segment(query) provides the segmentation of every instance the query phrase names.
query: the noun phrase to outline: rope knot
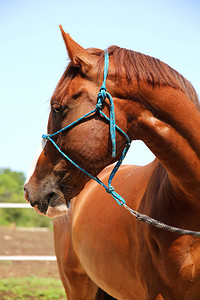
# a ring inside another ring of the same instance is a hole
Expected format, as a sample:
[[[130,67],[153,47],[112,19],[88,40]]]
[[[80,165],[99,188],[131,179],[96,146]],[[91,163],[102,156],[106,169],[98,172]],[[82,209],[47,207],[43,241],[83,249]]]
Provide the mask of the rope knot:
[[[96,105],[96,110],[99,110],[97,111],[102,110],[103,106],[103,105],[102,101],[98,101],[98,103]]]
[[[99,91],[98,96],[97,94],[97,99],[96,110],[102,110],[103,108],[103,104],[106,98],[106,89],[107,91],[106,87],[102,86]]]
[[[97,96],[97,100],[102,99],[100,100],[104,101],[106,97],[106,89],[107,91],[106,87],[102,86],[99,91],[99,92]]]
[[[106,93],[107,89],[105,86],[101,86],[100,91],[101,93],[101,91],[105,91]]]
[[[42,139],[46,139],[46,141],[49,137],[49,135],[43,134],[42,137]]]
[[[110,186],[106,188],[106,192],[111,194],[115,189],[113,188],[115,187]]]

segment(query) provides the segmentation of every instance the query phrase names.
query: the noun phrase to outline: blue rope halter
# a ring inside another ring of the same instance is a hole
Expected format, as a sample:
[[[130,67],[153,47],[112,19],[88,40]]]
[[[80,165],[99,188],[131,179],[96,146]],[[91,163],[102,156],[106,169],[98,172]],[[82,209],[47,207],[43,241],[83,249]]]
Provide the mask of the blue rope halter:
[[[125,200],[117,193],[115,191],[111,184],[114,177],[116,173],[127,153],[131,143],[130,139],[124,131],[116,125],[115,120],[115,116],[114,103],[111,95],[107,92],[106,87],[106,80],[108,72],[109,60],[109,56],[108,51],[105,51],[103,83],[97,96],[97,103],[95,109],[86,114],[70,124],[63,128],[52,134],[43,134],[42,137],[43,138],[50,141],[61,154],[71,163],[76,167],[98,183],[105,188],[106,192],[111,194],[116,201],[121,206],[125,204]],[[110,174],[108,181],[108,187],[96,176],[92,175],[85,170],[75,162],[67,155],[63,152],[52,138],[56,135],[62,132],[71,128],[84,119],[91,115],[97,113],[98,113],[110,123],[110,133],[112,145],[112,157],[116,157],[116,128],[126,139],[126,143],[124,149],[120,158]],[[102,111],[104,102],[107,97],[110,104],[110,117],[106,116]]]
[[[83,172],[92,179],[105,188],[106,192],[110,194],[116,201],[119,205],[125,208],[138,220],[146,223],[155,227],[176,233],[183,234],[200,237],[200,232],[189,230],[187,230],[171,226],[150,217],[144,214],[138,212],[132,209],[128,206],[123,198],[116,192],[111,184],[113,179],[115,175],[126,155],[130,147],[131,143],[130,139],[124,131],[116,125],[115,120],[114,102],[111,95],[107,92],[106,87],[106,80],[108,72],[109,62],[109,55],[107,49],[104,54],[104,70],[103,83],[97,96],[97,103],[95,109],[86,114],[70,124],[56,132],[52,134],[43,134],[41,137],[51,142],[60,153],[70,162],[76,167]],[[62,151],[52,138],[56,135],[62,132],[71,128],[84,119],[91,115],[98,113],[110,123],[110,133],[112,145],[112,157],[116,157],[116,128],[126,139],[126,141],[124,149],[120,158],[112,170],[108,180],[108,186],[105,185],[97,176],[93,176],[81,167]],[[104,102],[107,97],[110,104],[110,117],[106,116],[102,111]]]

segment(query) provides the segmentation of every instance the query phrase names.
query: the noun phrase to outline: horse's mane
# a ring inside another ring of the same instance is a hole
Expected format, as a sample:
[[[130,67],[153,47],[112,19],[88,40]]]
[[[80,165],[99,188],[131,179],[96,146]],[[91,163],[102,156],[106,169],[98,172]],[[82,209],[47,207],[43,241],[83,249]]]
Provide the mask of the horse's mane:
[[[182,75],[172,68],[158,59],[141,53],[116,46],[112,46],[108,48],[109,55],[112,55],[114,59],[116,74],[116,79],[120,80],[122,73],[123,67],[125,71],[128,83],[131,84],[131,78],[137,78],[138,84],[142,80],[146,81],[149,84],[154,86],[169,86],[183,91],[197,107],[200,111],[200,105],[197,93],[191,83],[182,76]],[[91,53],[100,57],[98,62],[99,68],[99,72],[102,70],[104,58],[104,52],[99,49],[92,48],[87,50]]]
[[[196,106],[200,111],[200,105],[197,93],[191,83],[182,76],[182,75],[172,68],[158,59],[152,57],[144,54],[116,46],[112,46],[108,48],[109,55],[112,55],[114,59],[115,69],[115,76],[116,80],[120,80],[122,74],[122,70],[125,69],[127,81],[130,85],[132,78],[137,78],[138,84],[139,86],[140,81],[143,80],[154,87],[159,86],[169,86],[183,91],[188,97]],[[53,96],[61,98],[65,95],[67,87],[69,83],[79,72],[78,68],[73,67],[71,61],[58,84]],[[104,62],[104,51],[96,48],[88,48],[88,52],[99,57],[98,62],[98,74],[100,74],[102,70]]]

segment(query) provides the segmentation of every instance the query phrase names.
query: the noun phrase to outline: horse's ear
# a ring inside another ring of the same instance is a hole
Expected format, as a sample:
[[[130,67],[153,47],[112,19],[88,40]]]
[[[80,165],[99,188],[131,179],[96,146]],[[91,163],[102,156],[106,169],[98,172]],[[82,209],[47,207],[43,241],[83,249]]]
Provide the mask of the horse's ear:
[[[92,55],[87,52],[86,50],[73,40],[69,34],[64,31],[61,25],[59,25],[66,47],[69,57],[73,65],[77,67],[80,67],[83,73],[87,72],[92,66],[93,64],[93,60]]]

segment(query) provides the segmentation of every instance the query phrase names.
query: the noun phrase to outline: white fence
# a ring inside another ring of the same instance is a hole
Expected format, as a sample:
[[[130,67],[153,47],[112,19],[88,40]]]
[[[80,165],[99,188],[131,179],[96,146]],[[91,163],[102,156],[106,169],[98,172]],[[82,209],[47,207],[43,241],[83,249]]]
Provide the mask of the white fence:
[[[42,255],[43,256],[37,255],[23,255],[25,256],[19,255],[7,255],[1,256],[0,254],[0,261],[56,261],[56,256]],[[0,208],[32,208],[30,204],[22,203],[0,203]]]
[[[31,205],[27,203],[28,204],[24,203],[0,203],[0,208],[32,208]]]

